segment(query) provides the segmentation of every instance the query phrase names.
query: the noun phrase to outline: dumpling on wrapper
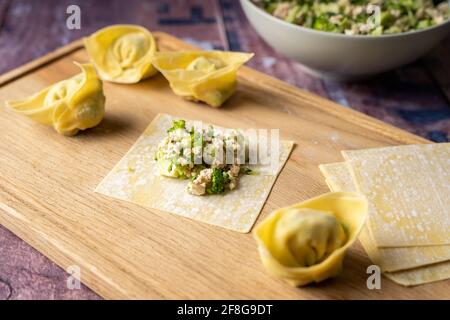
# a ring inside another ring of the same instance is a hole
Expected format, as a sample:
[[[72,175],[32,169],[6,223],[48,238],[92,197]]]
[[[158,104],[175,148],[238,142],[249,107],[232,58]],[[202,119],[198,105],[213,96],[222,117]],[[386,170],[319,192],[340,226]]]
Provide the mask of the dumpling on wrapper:
[[[134,25],[114,25],[102,29],[84,39],[85,47],[101,78],[106,81],[121,83],[135,83],[152,76],[158,72],[152,65],[154,55],[156,51],[156,43],[150,31],[142,27]]]
[[[103,93],[103,86],[102,82],[98,77],[92,64],[79,64],[75,62],[76,65],[82,69],[81,73],[69,79],[61,81],[51,86],[24,100],[10,101],[6,101],[6,106],[13,110],[17,113],[28,117],[42,124],[52,126],[58,133],[69,136],[77,134],[79,130],[83,130],[94,127],[100,123],[103,118],[105,110],[105,97]]]
[[[237,81],[237,71],[239,67],[253,57],[253,53],[214,51],[187,51],[183,52],[159,52],[155,54],[154,65],[164,76],[169,82],[174,93],[186,99],[204,102],[213,107],[219,107],[234,93]]]
[[[276,210],[254,229],[254,236],[257,241],[261,260],[269,272],[286,280],[296,286],[302,286],[314,282],[319,282],[331,277],[335,277],[340,273],[346,249],[352,245],[364,225],[368,210],[367,198],[357,193],[337,192],[322,195],[298,204]]]

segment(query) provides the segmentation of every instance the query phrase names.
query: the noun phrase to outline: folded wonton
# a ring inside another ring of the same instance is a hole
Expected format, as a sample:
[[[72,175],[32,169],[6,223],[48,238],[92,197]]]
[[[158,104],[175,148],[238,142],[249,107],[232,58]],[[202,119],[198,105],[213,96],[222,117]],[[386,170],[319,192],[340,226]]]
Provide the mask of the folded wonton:
[[[157,71],[152,65],[153,56],[156,51],[156,43],[151,33],[146,29],[142,27],[133,25],[115,25],[101,29],[84,40],[85,47],[101,78],[106,81],[121,83],[136,83],[157,73]]]
[[[173,91],[178,95],[187,99],[203,101],[214,107],[219,107],[230,97],[235,90],[237,75],[237,69],[243,64],[252,58],[253,54],[249,53],[213,51],[188,51],[184,52],[159,52],[155,54],[154,65],[168,80]]]
[[[272,274],[285,279],[293,285],[300,286],[313,282],[319,282],[337,275],[341,270],[346,249],[355,241],[364,224],[368,209],[367,201],[363,196],[356,193],[337,192],[322,195],[298,204],[276,210],[267,218],[255,228],[254,235],[258,243],[261,260],[265,266]]]
[[[75,63],[82,69],[81,73],[69,79],[61,81],[24,100],[12,101],[6,101],[6,105],[17,113],[27,116],[40,123],[47,125],[52,125],[58,133],[65,135],[74,135],[80,130],[84,130],[95,126],[102,120],[104,115],[105,97],[103,94],[102,82],[98,77],[92,64],[81,64]]]

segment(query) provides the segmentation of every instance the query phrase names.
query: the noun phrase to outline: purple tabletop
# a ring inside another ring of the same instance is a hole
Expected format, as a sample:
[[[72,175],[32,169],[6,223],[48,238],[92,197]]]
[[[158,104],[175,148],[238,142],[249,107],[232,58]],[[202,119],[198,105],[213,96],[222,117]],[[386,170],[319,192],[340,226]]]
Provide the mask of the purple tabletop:
[[[237,0],[94,0],[0,0],[0,74],[8,71],[81,37],[88,35],[100,28],[111,24],[126,23],[140,24],[152,30],[164,31],[205,49],[219,49],[254,52],[255,56],[248,65],[296,86],[324,97],[436,142],[449,142],[450,132],[450,46],[450,37],[446,38],[441,44],[421,59],[404,67],[361,82],[343,83],[319,79],[304,73],[299,64],[278,54],[261,40],[249,24]],[[0,225],[0,299],[101,299],[85,285],[78,289],[69,289],[67,285],[68,274],[44,256]],[[70,30],[66,27],[67,7],[76,3],[81,9],[81,30]]]

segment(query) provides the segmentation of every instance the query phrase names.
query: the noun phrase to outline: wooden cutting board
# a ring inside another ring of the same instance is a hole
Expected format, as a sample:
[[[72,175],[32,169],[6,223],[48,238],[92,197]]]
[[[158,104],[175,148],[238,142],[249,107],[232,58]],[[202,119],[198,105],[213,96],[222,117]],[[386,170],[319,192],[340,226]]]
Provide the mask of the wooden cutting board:
[[[106,298],[214,298],[301,299],[324,298],[358,299],[385,298],[441,298],[448,295],[448,281],[412,288],[403,288],[384,278],[381,290],[368,290],[366,269],[370,262],[359,244],[354,245],[347,255],[344,271],[339,278],[300,289],[292,287],[268,274],[260,263],[256,244],[251,234],[242,234],[113,199],[93,192],[97,185],[127,151],[157,113],[167,113],[182,117],[201,120],[228,127],[253,128],[280,128],[281,138],[296,141],[296,147],[273,189],[259,220],[276,208],[298,202],[328,191],[317,164],[341,161],[341,149],[355,149],[388,145],[428,142],[423,139],[301,90],[249,68],[242,68],[239,74],[239,86],[234,96],[220,109],[183,100],[173,94],[164,78],[160,75],[135,85],[104,84],[107,100],[105,120],[97,127],[71,138],[58,135],[53,130],[14,114],[5,108],[0,107],[0,223],[64,268],[75,265],[80,267],[82,282]],[[73,75],[79,71],[72,61],[86,62],[88,58],[81,42],[77,42],[0,77],[0,100],[22,98],[58,81]],[[155,33],[161,50],[176,50],[193,48],[168,34]]]

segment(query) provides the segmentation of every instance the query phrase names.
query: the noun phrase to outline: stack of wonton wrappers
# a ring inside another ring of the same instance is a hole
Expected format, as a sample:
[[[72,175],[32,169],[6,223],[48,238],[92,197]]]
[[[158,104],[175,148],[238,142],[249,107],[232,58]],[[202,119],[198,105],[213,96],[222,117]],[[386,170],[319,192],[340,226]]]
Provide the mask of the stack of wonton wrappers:
[[[345,162],[319,165],[329,187],[333,191],[358,191],[364,194],[369,202],[369,218],[359,238],[361,243],[374,264],[379,266],[388,278],[401,285],[410,286],[450,279],[450,142],[439,144],[411,145],[348,151],[342,151]]]

